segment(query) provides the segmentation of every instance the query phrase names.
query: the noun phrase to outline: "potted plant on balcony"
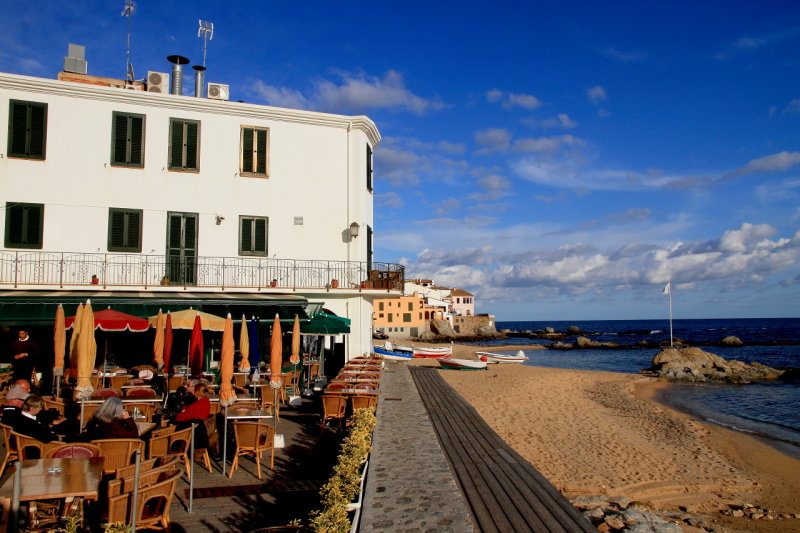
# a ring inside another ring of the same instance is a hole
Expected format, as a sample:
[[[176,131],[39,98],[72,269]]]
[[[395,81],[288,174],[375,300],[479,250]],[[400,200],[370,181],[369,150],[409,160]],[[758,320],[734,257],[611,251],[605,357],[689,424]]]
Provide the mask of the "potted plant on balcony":
[[[331,287],[334,288],[338,288],[339,284],[338,280],[336,279],[332,279],[331,282]]]
[[[270,287],[276,287],[277,285],[277,279],[272,279],[270,282]]]

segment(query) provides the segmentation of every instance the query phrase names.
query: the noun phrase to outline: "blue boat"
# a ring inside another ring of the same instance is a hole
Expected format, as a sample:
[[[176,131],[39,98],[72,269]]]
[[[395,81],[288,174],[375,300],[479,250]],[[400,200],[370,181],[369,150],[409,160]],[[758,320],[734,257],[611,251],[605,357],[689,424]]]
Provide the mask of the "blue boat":
[[[382,347],[373,346],[373,353],[385,359],[390,360],[408,360],[413,359],[413,353],[409,352],[388,350]]]

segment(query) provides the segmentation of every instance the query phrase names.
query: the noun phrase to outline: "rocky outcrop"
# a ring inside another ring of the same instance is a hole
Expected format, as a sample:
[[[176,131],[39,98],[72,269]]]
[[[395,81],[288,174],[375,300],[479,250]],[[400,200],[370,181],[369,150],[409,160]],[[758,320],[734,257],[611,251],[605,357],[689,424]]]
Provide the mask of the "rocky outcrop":
[[[437,335],[444,337],[456,337],[457,335],[450,324],[447,320],[430,320],[430,328],[431,332]]]
[[[727,336],[720,341],[720,346],[733,347],[739,347],[744,345],[741,339],[735,336]]]
[[[653,366],[642,372],[676,381],[697,382],[710,382],[748,383],[753,380],[772,379],[778,378],[783,374],[782,370],[776,369],[757,363],[747,364],[737,360],[727,360],[714,354],[693,347],[680,349],[668,348],[658,353],[653,359]]]
[[[574,343],[567,343],[559,341],[550,344],[546,347],[550,349],[561,350],[586,349],[627,349],[631,347],[609,342],[597,342],[583,336],[579,336]]]

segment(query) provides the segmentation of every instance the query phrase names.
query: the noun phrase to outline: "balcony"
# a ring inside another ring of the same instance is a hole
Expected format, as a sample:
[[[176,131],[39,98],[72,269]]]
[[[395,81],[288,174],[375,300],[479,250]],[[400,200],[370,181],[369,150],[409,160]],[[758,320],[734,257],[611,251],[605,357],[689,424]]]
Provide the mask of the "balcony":
[[[366,290],[403,291],[404,266],[390,263],[238,257],[169,257],[161,255],[19,251],[0,251],[0,287],[28,288],[90,289],[94,288],[140,290],[174,290],[178,288],[188,289],[260,291],[267,290],[285,291],[310,290]]]

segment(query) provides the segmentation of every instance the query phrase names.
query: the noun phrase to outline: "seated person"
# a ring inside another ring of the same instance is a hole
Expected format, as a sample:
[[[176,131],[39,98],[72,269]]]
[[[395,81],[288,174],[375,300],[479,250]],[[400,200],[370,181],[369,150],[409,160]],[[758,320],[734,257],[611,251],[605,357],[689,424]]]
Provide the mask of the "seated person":
[[[6,404],[3,408],[2,418],[0,423],[13,427],[17,417],[21,415],[23,402],[30,396],[30,392],[15,384],[15,385],[10,388],[6,396]]]
[[[60,439],[49,426],[37,420],[37,416],[44,406],[44,402],[41,397],[34,395],[29,395],[22,405],[22,412],[14,421],[13,430],[17,433],[30,437],[44,443],[48,443]]]
[[[108,397],[97,409],[92,418],[87,424],[86,429],[81,436],[81,440],[88,441],[100,439],[125,438],[139,438],[138,429],[135,422],[124,408],[120,397]]]
[[[153,368],[143,364],[138,370],[138,379],[142,381],[142,386],[148,386],[155,390],[156,394],[162,397],[165,392],[166,384],[164,378],[156,373]]]
[[[174,420],[175,416],[186,406],[198,399],[191,393],[187,387],[182,385],[178,387],[176,391],[168,396],[165,408],[163,412],[163,417],[166,419]]]
[[[197,424],[195,428],[195,449],[204,449],[208,447],[208,437],[205,426],[205,421],[210,415],[210,401],[208,397],[208,387],[204,384],[200,383],[193,386],[193,391],[194,401],[184,406],[177,414],[174,419],[177,424],[177,429],[183,429],[191,426],[192,423]]]

